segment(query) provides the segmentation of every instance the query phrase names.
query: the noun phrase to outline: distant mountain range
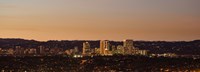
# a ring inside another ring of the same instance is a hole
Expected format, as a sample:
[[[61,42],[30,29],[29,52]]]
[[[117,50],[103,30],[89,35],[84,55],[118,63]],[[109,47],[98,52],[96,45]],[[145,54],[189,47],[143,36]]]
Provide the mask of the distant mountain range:
[[[136,48],[148,50],[152,53],[174,53],[182,55],[183,54],[196,55],[200,55],[200,40],[195,40],[193,41],[160,41],[134,41],[134,45]],[[82,43],[87,41],[88,42],[90,43],[92,49],[93,48],[99,48],[100,40],[63,40],[59,41],[55,40],[43,41],[30,40],[20,39],[8,39],[0,38],[0,48],[15,48],[15,46],[20,46],[24,48],[38,48],[38,46],[44,46],[50,48],[56,48],[71,49],[78,46],[79,50],[82,50]],[[123,42],[121,41],[110,41],[111,44],[115,46],[119,45],[123,45]]]

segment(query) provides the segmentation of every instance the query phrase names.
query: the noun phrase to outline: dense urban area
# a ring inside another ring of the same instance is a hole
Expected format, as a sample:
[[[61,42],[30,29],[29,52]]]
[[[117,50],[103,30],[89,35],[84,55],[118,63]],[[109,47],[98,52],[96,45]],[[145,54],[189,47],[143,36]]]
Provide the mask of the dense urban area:
[[[13,51],[17,48],[15,47],[20,47],[23,49],[27,49],[31,50],[38,49],[39,51],[39,47],[44,47],[48,49],[52,49],[52,51],[54,51],[53,49],[57,49],[70,50],[70,49],[72,50],[76,48],[77,49],[80,51],[82,51],[84,42],[88,42],[90,45],[90,47],[91,49],[100,48],[100,41],[98,40],[94,41],[84,40],[70,40],[72,41],[66,40],[58,41],[54,40],[46,41],[37,41],[33,40],[17,39],[1,39],[0,37],[0,53],[3,54],[8,53],[9,49],[11,52]],[[200,55],[200,40],[195,40],[193,41],[169,41],[171,42],[163,41],[133,41],[134,43],[133,42],[134,47],[143,50],[147,50],[151,53],[156,54],[170,53],[174,53],[180,55]],[[118,46],[123,46],[123,41],[109,41],[111,46],[116,48]]]
[[[58,41],[54,40],[48,41],[40,41],[20,39],[0,39],[0,68],[1,72],[46,72],[94,72],[98,71],[111,72],[121,71],[126,72],[130,72],[134,71],[135,72],[148,71],[152,72],[163,71],[177,71],[196,72],[200,71],[200,40],[188,41],[173,41],[169,42],[163,41],[136,41],[128,39],[121,41],[99,40],[95,41],[83,40],[73,40],[69,41],[69,40]]]
[[[171,71],[180,72],[199,72],[200,70],[200,59],[186,58],[174,58],[160,57],[156,57],[152,58],[143,56],[123,56],[117,55],[115,56],[100,56],[88,57],[78,58],[66,57],[55,56],[35,57],[0,57],[0,68],[1,72],[114,72],[118,71],[125,72],[160,72],[158,71],[165,72],[173,72]]]

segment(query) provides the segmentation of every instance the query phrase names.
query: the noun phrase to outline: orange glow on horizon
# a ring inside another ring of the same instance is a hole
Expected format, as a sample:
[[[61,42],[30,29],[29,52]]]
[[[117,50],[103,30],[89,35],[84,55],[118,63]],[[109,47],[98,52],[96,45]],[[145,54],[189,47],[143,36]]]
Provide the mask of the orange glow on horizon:
[[[181,2],[173,1],[162,1],[164,2],[156,1],[131,1],[133,0],[127,1],[116,0],[106,1],[75,1],[71,0],[67,1],[63,0],[56,1],[52,0],[48,0],[38,1],[33,0],[25,1],[20,1],[14,0],[13,2],[4,0],[6,1],[1,1],[0,6],[0,38],[20,38],[42,40],[77,40],[75,39],[82,40],[98,40],[102,39],[115,40],[131,39],[140,40],[192,40],[200,38],[200,17],[199,13],[200,11],[198,1],[193,0],[189,1],[179,1]]]

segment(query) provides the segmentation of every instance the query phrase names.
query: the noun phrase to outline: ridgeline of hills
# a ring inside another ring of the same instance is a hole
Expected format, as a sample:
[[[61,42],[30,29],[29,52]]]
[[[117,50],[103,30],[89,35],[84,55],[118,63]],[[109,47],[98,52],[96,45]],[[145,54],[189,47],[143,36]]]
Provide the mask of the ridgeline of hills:
[[[170,53],[183,54],[196,55],[200,55],[200,40],[196,40],[192,41],[169,41],[171,42],[165,41],[134,41],[134,45],[136,48],[148,50],[152,53]],[[4,39],[0,38],[0,48],[15,48],[15,46],[20,46],[24,48],[38,48],[38,46],[44,46],[50,48],[56,48],[71,49],[75,47],[78,47],[81,51],[82,49],[82,43],[87,41],[88,42],[90,43],[92,49],[93,48],[99,48],[100,40],[92,41],[94,40],[68,40],[56,41],[58,40],[42,41],[29,40],[21,39]],[[111,44],[116,46],[119,45],[123,45],[123,42],[121,41],[110,41]]]

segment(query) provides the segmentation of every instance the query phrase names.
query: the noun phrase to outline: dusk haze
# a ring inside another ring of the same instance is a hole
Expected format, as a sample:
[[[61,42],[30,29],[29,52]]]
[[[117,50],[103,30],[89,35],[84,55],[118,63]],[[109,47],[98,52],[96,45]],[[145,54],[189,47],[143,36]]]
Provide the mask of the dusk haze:
[[[41,41],[54,40],[118,40],[116,41],[127,39],[142,40],[146,40],[150,41],[154,40],[161,41],[189,41],[194,40],[200,38],[200,0],[0,0],[0,38],[17,38],[32,39]]]

